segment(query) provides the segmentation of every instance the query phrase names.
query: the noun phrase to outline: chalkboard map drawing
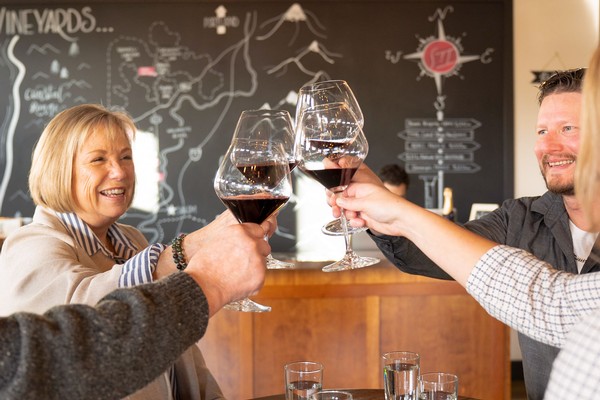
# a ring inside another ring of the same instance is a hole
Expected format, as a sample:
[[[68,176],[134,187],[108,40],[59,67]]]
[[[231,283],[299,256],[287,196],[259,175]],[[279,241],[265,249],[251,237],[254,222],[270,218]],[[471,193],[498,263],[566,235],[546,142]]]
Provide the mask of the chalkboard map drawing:
[[[279,64],[267,70],[267,74],[272,74],[277,73],[282,76],[289,64],[294,64],[303,72],[312,77],[312,79],[308,82],[315,82],[319,80],[325,80],[330,78],[328,74],[324,71],[309,71],[302,63],[302,58],[311,53],[319,55],[324,61],[330,64],[334,64],[334,57],[341,58],[340,54],[331,53],[321,44],[318,41],[314,40],[296,56],[285,59]]]
[[[120,106],[131,114],[137,127],[154,135],[158,143],[159,177],[159,202],[157,206],[158,213],[150,213],[139,223],[138,228],[153,240],[160,240],[163,236],[161,225],[177,221],[176,231],[181,231],[186,220],[203,225],[207,220],[197,217],[198,205],[188,203],[182,182],[191,165],[201,161],[204,147],[215,135],[236,97],[252,97],[256,92],[258,85],[252,61],[249,56],[248,46],[256,25],[256,16],[249,13],[246,17],[243,38],[214,57],[207,53],[198,53],[181,44],[183,38],[160,20],[149,25],[147,38],[120,36],[111,42],[107,49],[107,100],[110,106]],[[190,107],[193,112],[213,111],[202,115],[212,115],[209,124],[202,129],[188,122]],[[237,71],[240,66],[243,73],[227,75],[227,71]],[[170,174],[176,174],[177,178],[167,180]],[[185,161],[175,164],[174,159]]]
[[[295,24],[295,31],[287,45],[290,46],[295,42],[300,30],[300,23],[303,23],[314,36],[324,39],[327,37],[324,32],[319,32],[316,28],[326,31],[326,29],[319,21],[316,15],[307,10],[303,9],[300,4],[294,3],[285,13],[270,19],[261,24],[260,28],[263,29],[271,25],[273,26],[266,34],[257,36],[257,40],[266,40],[273,36],[282,26],[285,22]],[[301,71],[311,77],[307,84],[321,80],[331,79],[329,75],[325,70],[312,71],[303,64],[302,59],[307,56],[313,53],[329,64],[335,64],[334,58],[341,58],[343,55],[330,52],[319,40],[314,39],[306,46],[300,49],[295,56],[287,58],[278,64],[267,69],[267,74],[274,74],[279,77],[285,74],[290,64],[294,65]]]
[[[301,5],[297,3],[293,3],[284,14],[275,17],[267,20],[260,25],[261,29],[265,28],[270,25],[273,27],[265,34],[256,37],[257,40],[265,40],[273,36],[282,25],[287,22],[295,24],[295,30],[293,35],[288,44],[291,45],[298,36],[300,29],[300,23],[303,23],[307,26],[311,33],[318,37],[323,38],[328,37],[323,33],[319,32],[318,28],[322,30],[327,30],[319,21],[315,14],[307,10],[303,9]]]
[[[253,39],[260,42],[278,39],[285,33],[277,31],[283,22],[305,23],[313,35],[309,45],[295,56],[287,57],[276,67],[264,67],[265,73],[277,79],[286,73],[287,64],[295,64],[309,82],[329,75],[324,69],[313,71],[302,67],[301,58],[305,53],[318,54],[322,64],[329,65],[342,55],[329,52],[313,38],[326,36],[313,27],[321,27],[314,15],[295,4],[285,13],[260,25],[269,32],[257,37],[257,12],[248,12],[242,22],[243,34],[221,53],[212,54],[195,51],[183,45],[183,40],[180,34],[162,21],[154,21],[148,26],[147,37],[120,35],[111,40],[107,48],[106,97],[108,105],[126,110],[133,118],[139,130],[147,138],[155,138],[149,145],[155,151],[144,150],[150,166],[156,159],[157,168],[144,168],[159,177],[156,204],[147,203],[146,210],[138,204],[136,208],[148,213],[132,212],[125,215],[137,219],[135,225],[152,241],[163,240],[167,224],[176,226],[167,230],[182,231],[186,224],[204,225],[208,220],[199,217],[199,206],[196,200],[188,199],[183,182],[196,167],[191,166],[204,161],[205,149],[222,128],[224,118],[231,118],[237,100],[254,98],[260,85],[252,50]],[[262,103],[261,108],[295,108],[297,93],[295,87],[287,90],[283,97]],[[295,236],[287,231],[283,223],[276,235],[293,240]],[[192,118],[198,118],[198,112],[202,115],[203,125],[191,122]],[[215,12],[222,17],[227,11],[219,8]],[[218,34],[229,36],[233,31],[222,31]],[[150,197],[148,191],[144,191],[146,200]],[[277,21],[271,28],[268,22]]]
[[[91,85],[85,78],[85,72],[89,65],[79,60],[77,48],[73,47],[74,39],[69,38],[53,44],[40,42],[28,45],[25,55],[29,58],[27,64],[15,54],[15,48],[21,39],[22,35],[14,35],[4,42],[0,50],[0,57],[3,61],[1,67],[7,69],[11,87],[6,116],[7,125],[3,125],[1,130],[2,134],[3,152],[0,163],[3,172],[0,184],[0,210],[4,209],[9,185],[13,186],[13,193],[9,195],[8,200],[23,205],[23,198],[30,200],[25,182],[17,182],[24,172],[15,163],[25,161],[15,159],[21,150],[20,143],[29,131],[33,130],[35,137],[39,136],[47,120],[67,107],[67,104],[79,104],[87,102],[87,98]],[[19,129],[19,137],[17,137],[17,127],[23,115],[28,115],[27,124]],[[29,67],[32,63],[41,69],[36,71]],[[14,215],[19,216],[24,214],[20,209]]]
[[[493,48],[487,48],[482,55],[462,55],[463,47],[460,38],[446,35],[443,22],[449,12],[453,11],[453,6],[448,6],[443,9],[437,9],[433,15],[428,18],[430,22],[437,21],[438,35],[419,39],[418,51],[402,56],[406,60],[417,61],[420,72],[417,81],[426,76],[434,79],[437,95],[433,104],[436,118],[409,118],[405,120],[405,130],[398,133],[398,137],[405,140],[405,152],[397,156],[404,161],[408,173],[419,174],[419,178],[424,181],[424,205],[428,208],[441,208],[443,200],[444,174],[453,174],[458,173],[471,174],[479,171],[480,167],[474,161],[474,152],[481,147],[475,140],[475,129],[481,127],[481,123],[473,118],[446,118],[444,114],[447,98],[443,90],[443,79],[458,75],[464,63],[478,60],[484,64],[490,63]],[[401,52],[394,54],[389,49],[386,53],[386,59],[393,63],[398,63]],[[436,198],[436,181],[437,183],[437,203]]]

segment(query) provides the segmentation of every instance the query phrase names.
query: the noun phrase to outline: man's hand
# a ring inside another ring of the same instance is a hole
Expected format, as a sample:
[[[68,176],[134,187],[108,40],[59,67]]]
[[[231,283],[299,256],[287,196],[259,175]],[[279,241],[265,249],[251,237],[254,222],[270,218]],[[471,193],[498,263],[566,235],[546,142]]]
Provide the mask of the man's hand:
[[[230,225],[224,224],[218,229],[213,230],[210,236],[205,236],[203,242],[188,262],[188,266],[184,272],[189,273],[202,289],[206,296],[209,304],[209,316],[214,315],[220,308],[232,301],[239,300],[257,293],[263,286],[266,268],[266,257],[271,251],[269,244],[264,240],[264,236],[272,229],[271,223],[267,221],[261,225],[249,223],[241,224],[237,223]]]

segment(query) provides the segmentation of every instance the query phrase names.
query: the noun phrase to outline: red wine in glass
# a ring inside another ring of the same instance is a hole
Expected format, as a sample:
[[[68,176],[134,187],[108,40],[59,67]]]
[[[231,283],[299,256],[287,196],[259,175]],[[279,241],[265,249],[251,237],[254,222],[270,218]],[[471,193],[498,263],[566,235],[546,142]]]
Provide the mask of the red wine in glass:
[[[289,199],[289,197],[281,196],[269,197],[249,195],[240,195],[238,196],[234,196],[220,197],[221,201],[228,207],[238,220],[241,223],[249,222],[259,224],[284,205]]]
[[[309,176],[317,181],[326,188],[334,192],[339,192],[349,185],[354,174],[358,168],[332,168],[330,169],[304,169],[304,172]],[[340,190],[336,190],[337,188],[341,188]]]

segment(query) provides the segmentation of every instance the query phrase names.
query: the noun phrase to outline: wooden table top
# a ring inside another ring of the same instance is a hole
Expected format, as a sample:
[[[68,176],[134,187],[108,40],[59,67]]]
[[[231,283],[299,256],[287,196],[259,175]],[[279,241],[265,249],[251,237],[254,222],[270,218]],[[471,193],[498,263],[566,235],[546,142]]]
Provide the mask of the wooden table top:
[[[352,393],[353,397],[353,400],[384,400],[384,393],[383,389],[338,389]],[[253,400],[285,400],[285,394],[277,394],[279,395],[274,395],[252,399]],[[458,400],[478,400],[470,397],[458,396]]]

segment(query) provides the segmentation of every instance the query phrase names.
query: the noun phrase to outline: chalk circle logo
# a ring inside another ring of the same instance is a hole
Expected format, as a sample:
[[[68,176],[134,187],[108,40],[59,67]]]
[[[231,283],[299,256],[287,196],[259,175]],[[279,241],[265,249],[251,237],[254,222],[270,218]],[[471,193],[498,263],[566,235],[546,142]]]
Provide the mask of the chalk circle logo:
[[[424,66],[430,73],[439,74],[447,74],[453,71],[458,65],[459,52],[455,45],[451,42],[446,40],[434,40],[426,45],[423,51],[422,61]]]

